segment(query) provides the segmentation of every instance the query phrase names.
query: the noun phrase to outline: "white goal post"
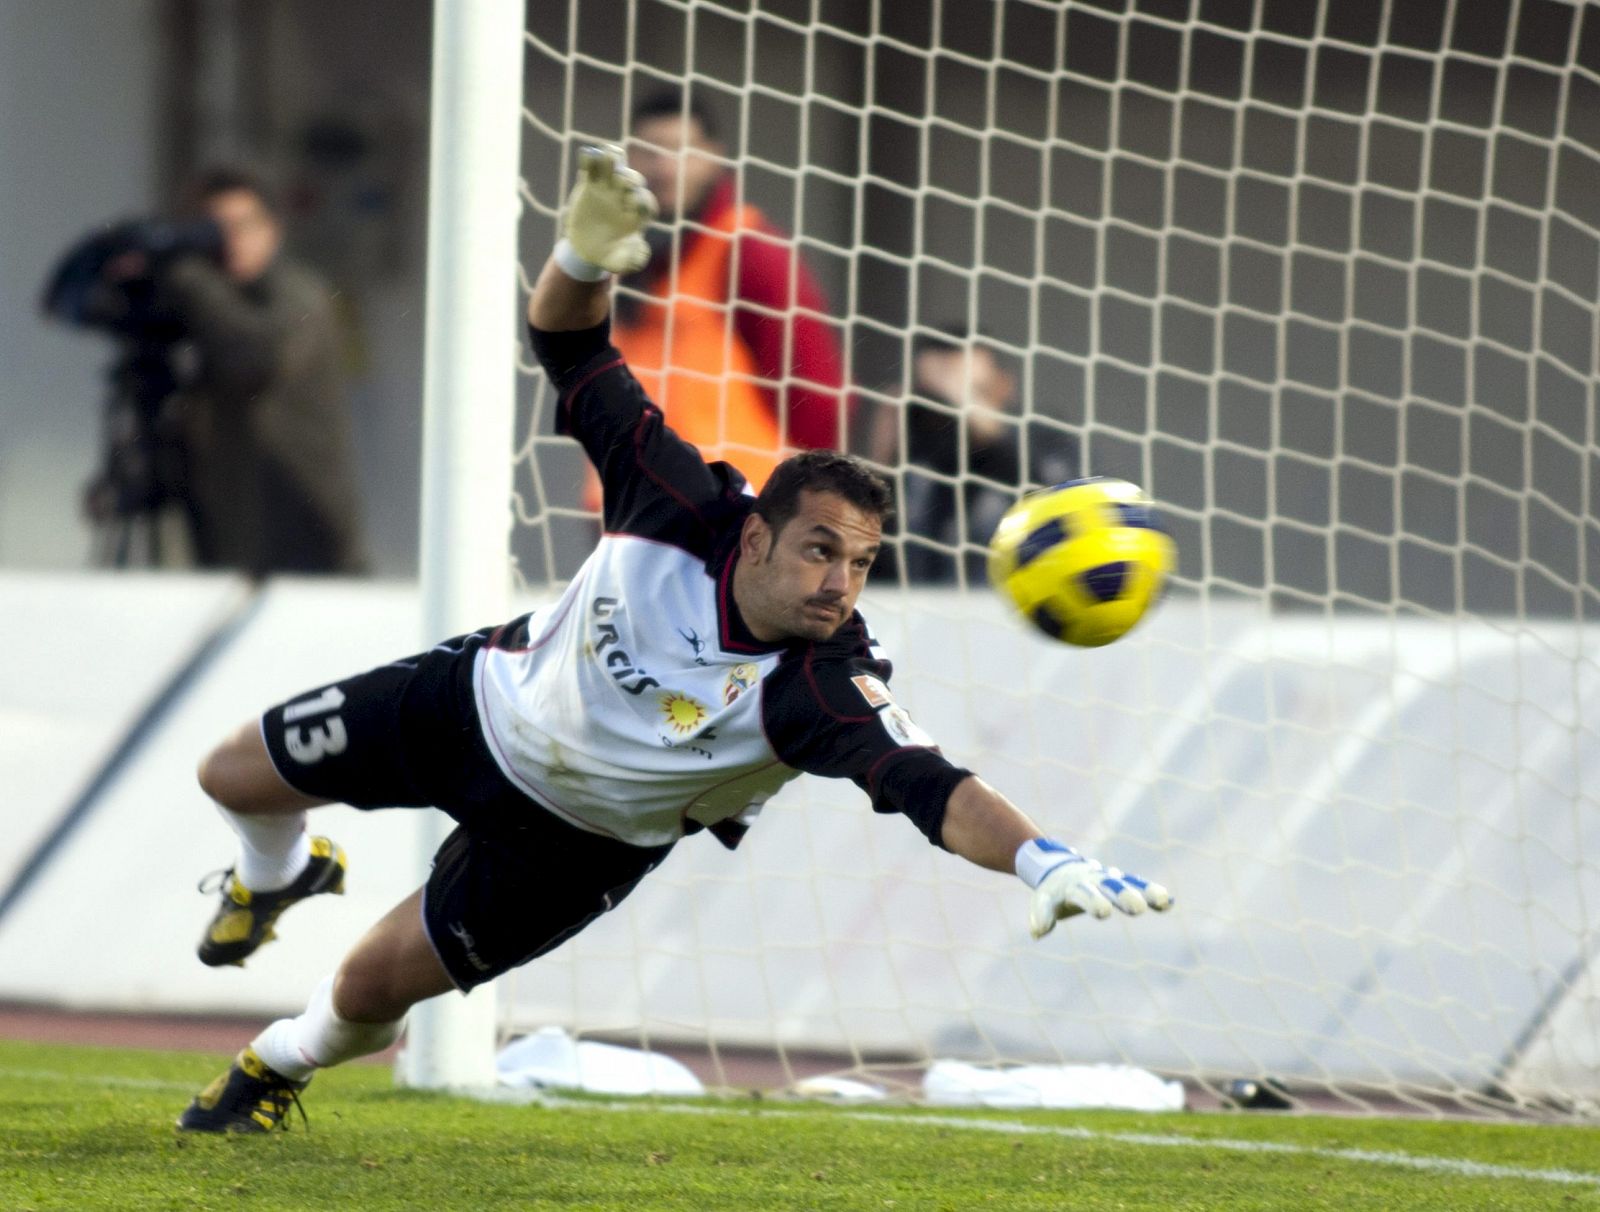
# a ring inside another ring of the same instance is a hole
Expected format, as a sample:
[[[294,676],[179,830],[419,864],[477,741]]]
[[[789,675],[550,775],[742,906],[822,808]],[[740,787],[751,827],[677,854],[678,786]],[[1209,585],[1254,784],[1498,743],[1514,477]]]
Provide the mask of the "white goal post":
[[[434,11],[420,565],[424,645],[473,629],[510,613],[510,576],[506,558],[512,476],[505,449],[514,416],[516,322],[516,200],[522,71],[523,0],[438,0]],[[412,1011],[396,1077],[404,1084],[426,1088],[481,1088],[494,1085],[495,1002],[492,986],[462,998],[435,998]],[[418,814],[418,865],[424,867],[452,825],[438,812]]]
[[[686,85],[718,117],[739,194],[787,230],[828,294],[852,392],[839,420],[851,448],[867,451],[874,416],[902,429],[916,338],[955,324],[992,350],[1017,381],[1015,420],[1079,450],[1084,471],[1138,481],[1161,505],[1180,549],[1175,589],[1142,628],[1104,651],[1065,650],[1025,631],[958,557],[981,552],[981,535],[956,536],[947,584],[889,578],[871,586],[862,607],[896,661],[896,695],[957,761],[978,769],[1060,837],[1171,886],[1178,906],[1166,919],[1070,924],[1038,945],[1027,940],[1023,887],[933,850],[906,822],[874,817],[854,787],[802,778],[769,807],[736,854],[693,837],[623,907],[559,950],[499,982],[501,1036],[545,1026],[682,1051],[714,1084],[739,1085],[751,1057],[786,1081],[825,1068],[915,1091],[928,1061],[1129,1063],[1182,1079],[1201,1098],[1249,1077],[1346,1109],[1589,1113],[1600,1095],[1600,663],[1600,440],[1595,423],[1600,271],[1600,7],[1553,0],[932,0],[572,0],[528,6],[521,170],[523,288],[546,254],[580,142],[625,139],[631,106],[661,86]],[[516,568],[534,601],[570,577],[595,532],[582,507],[581,452],[552,433],[553,398],[523,355],[513,450]],[[944,475],[959,501],[979,470]],[[894,454],[893,478],[926,474]]]

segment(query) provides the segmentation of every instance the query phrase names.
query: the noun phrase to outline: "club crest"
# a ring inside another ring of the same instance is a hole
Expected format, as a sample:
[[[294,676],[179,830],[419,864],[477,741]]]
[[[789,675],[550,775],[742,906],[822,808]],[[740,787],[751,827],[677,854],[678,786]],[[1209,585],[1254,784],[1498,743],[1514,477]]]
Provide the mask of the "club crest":
[[[744,663],[734,667],[727,676],[723,690],[723,701],[725,706],[731,704],[743,693],[756,684],[759,676],[757,665]]]

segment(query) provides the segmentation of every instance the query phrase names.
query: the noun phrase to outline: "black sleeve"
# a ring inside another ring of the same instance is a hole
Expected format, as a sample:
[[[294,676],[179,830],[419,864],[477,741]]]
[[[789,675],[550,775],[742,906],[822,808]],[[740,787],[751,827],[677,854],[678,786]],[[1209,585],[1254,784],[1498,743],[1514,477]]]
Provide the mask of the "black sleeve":
[[[609,341],[609,322],[595,328],[574,332],[547,332],[529,327],[531,344],[558,393],[556,432],[577,438],[599,474],[603,491],[603,518],[606,530],[662,539],[697,549],[715,540],[724,506],[741,495],[746,481],[728,463],[707,464],[696,447],[677,436],[629,370],[621,353]]]
[[[575,376],[594,358],[612,348],[609,339],[610,325],[608,320],[593,328],[574,331],[545,331],[529,326],[530,345],[552,384],[563,395],[570,386]]]
[[[876,812],[906,814],[933,843],[942,847],[942,824],[950,794],[972,772],[949,762],[888,692],[889,663],[865,656],[833,657],[811,646],[804,655],[785,662],[765,683],[763,709],[768,735],[780,759],[794,768],[826,777],[849,778],[867,793]]]

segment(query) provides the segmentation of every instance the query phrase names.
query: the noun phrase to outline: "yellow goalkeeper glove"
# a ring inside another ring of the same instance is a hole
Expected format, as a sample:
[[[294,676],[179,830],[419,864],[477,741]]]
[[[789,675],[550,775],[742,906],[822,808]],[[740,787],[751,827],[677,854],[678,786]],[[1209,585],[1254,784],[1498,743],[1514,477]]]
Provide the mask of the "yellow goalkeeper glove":
[[[626,166],[624,151],[616,145],[584,146],[579,153],[579,177],[568,197],[562,220],[565,249],[558,245],[557,258],[565,271],[578,278],[597,280],[604,271],[623,275],[644,268],[651,256],[642,232],[657,213],[657,204],[640,174]],[[575,266],[567,251],[581,262]]]

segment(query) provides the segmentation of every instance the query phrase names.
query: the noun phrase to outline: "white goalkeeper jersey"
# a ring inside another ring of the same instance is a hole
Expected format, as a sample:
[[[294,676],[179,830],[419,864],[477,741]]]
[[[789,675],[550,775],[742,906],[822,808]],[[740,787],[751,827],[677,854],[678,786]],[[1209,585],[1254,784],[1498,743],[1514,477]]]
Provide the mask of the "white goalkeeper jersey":
[[[826,642],[762,643],[749,634],[732,596],[738,534],[754,502],[738,472],[725,463],[707,465],[694,447],[675,436],[601,330],[560,336],[560,354],[551,354],[552,335],[533,333],[535,346],[561,393],[557,427],[578,437],[602,476],[606,534],[559,601],[500,629],[475,659],[474,692],[484,739],[505,776],[538,804],[580,828],[640,846],[665,845],[707,826],[730,846],[766,800],[802,771],[855,780],[883,812],[906,812],[935,842],[948,793],[968,772],[952,766],[893,699],[887,685],[892,671],[857,612]]]

